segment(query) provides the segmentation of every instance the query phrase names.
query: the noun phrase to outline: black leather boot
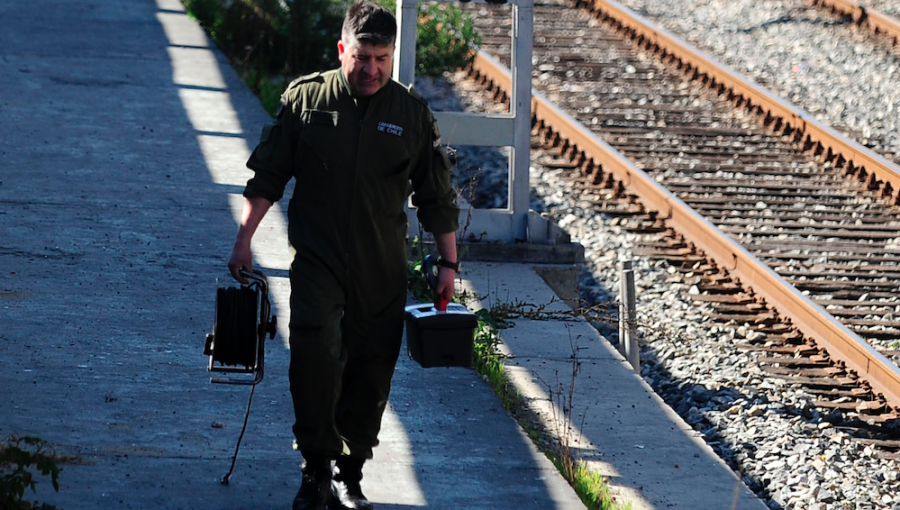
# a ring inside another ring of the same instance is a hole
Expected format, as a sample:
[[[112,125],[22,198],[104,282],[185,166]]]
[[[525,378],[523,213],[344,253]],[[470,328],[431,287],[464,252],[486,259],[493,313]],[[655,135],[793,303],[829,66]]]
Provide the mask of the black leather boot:
[[[302,479],[300,488],[293,502],[292,510],[327,510],[329,501],[331,497],[332,471],[330,460],[320,455],[304,454],[304,464],[302,468]]]
[[[361,459],[347,456],[340,456],[336,462],[332,484],[333,498],[333,505],[331,510],[373,510],[373,506],[362,493],[360,483],[362,476],[362,469],[365,459]]]

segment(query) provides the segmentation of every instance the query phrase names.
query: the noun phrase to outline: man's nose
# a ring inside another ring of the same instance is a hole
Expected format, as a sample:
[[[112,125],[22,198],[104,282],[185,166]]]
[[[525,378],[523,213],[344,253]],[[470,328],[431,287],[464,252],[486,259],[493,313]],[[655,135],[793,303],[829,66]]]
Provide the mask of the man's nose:
[[[363,69],[363,73],[367,75],[372,75],[374,71],[375,67],[373,62],[369,61],[364,64]]]

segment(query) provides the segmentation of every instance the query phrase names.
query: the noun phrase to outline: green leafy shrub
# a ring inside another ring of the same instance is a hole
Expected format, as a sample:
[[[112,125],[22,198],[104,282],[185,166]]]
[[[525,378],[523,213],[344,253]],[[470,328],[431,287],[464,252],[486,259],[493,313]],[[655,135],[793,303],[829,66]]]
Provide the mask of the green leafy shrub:
[[[57,463],[57,457],[42,439],[30,436],[19,437],[12,435],[5,440],[5,444],[0,444],[0,508],[7,510],[27,510],[34,509],[49,510],[56,507],[50,505],[33,503],[22,500],[27,488],[36,493],[36,481],[31,469],[36,469],[41,475],[50,477],[53,488],[58,492],[60,468]]]
[[[219,47],[241,71],[252,69],[262,76],[276,74],[299,75],[337,66],[336,40],[343,20],[343,2],[339,0],[228,0],[182,0],[189,14],[197,20]]]
[[[396,13],[396,0],[370,0],[384,7],[393,13]]]
[[[350,0],[182,0],[188,13],[203,27],[252,91],[260,97],[266,110],[275,115],[280,94],[290,79],[317,71],[338,67],[336,43],[340,35],[344,11]],[[480,36],[474,29],[470,16],[452,4],[421,4],[417,42],[417,74],[436,76],[470,64],[481,41]],[[394,0],[375,0],[394,12],[396,4]]]
[[[433,3],[431,4],[420,4],[416,49],[416,71],[418,75],[439,76],[444,72],[456,70],[471,64],[481,44],[481,35],[475,31],[470,15],[451,3]]]
[[[217,40],[220,36],[226,10],[220,0],[182,0],[190,16],[197,20],[213,40]]]
[[[230,61],[232,65],[255,94],[260,95],[268,112],[274,114],[278,104],[278,99],[288,80],[283,77],[295,77],[338,66],[336,43],[343,19],[343,2],[339,0],[221,0],[182,0],[190,16],[194,17]]]

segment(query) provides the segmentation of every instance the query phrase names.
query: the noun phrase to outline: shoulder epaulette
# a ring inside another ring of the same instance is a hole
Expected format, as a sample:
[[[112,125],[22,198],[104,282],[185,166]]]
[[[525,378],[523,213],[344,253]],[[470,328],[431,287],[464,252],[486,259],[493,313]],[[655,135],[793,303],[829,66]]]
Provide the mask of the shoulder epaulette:
[[[409,95],[417,100],[426,106],[429,106],[427,100],[420,94],[414,89],[413,85],[409,85],[407,88]]]
[[[292,89],[303,84],[312,82],[317,81],[323,81],[322,72],[317,72],[310,74],[297,78],[290,83],[288,87],[288,90]]]
[[[317,83],[324,83],[324,78],[322,72],[317,72],[294,79],[282,94],[281,103],[290,103],[297,99],[301,93],[300,87],[305,85]]]

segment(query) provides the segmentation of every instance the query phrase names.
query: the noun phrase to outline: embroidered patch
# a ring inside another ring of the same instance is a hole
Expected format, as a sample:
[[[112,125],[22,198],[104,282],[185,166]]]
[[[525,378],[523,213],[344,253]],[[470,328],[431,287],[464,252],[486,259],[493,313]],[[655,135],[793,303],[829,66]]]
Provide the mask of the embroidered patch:
[[[402,136],[403,131],[403,127],[382,121],[378,122],[377,131],[388,133],[398,136]]]

